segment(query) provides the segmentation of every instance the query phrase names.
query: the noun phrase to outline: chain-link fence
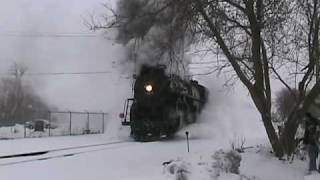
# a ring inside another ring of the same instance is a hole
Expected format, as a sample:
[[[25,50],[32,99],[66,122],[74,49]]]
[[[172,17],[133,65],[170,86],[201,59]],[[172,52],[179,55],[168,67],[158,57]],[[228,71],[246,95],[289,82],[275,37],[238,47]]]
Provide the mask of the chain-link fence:
[[[25,124],[17,124],[10,126],[6,126],[0,127],[0,139],[24,138],[31,137],[59,136],[76,135],[91,134],[95,134],[104,133],[105,118],[107,114],[102,112],[61,112],[56,111],[52,112],[47,112],[35,113],[40,115],[36,116],[31,119],[24,120]]]

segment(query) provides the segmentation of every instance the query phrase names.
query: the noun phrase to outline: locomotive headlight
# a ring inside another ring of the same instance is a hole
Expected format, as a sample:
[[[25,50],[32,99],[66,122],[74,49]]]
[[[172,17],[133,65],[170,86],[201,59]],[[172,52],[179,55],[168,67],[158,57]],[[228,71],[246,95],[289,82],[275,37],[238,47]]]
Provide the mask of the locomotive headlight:
[[[152,92],[153,88],[152,85],[148,84],[146,85],[144,86],[146,87],[144,87],[147,92]]]

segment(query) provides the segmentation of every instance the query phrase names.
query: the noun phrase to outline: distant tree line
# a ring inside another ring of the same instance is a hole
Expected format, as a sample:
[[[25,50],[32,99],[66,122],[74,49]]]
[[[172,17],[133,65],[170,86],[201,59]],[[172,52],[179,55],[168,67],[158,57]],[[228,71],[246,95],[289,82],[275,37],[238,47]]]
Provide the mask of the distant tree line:
[[[45,101],[41,97],[35,93],[35,91],[32,86],[23,80],[23,77],[27,71],[27,67],[21,64],[16,63],[11,67],[10,72],[11,76],[7,77],[3,77],[0,81],[0,126],[12,126],[16,124],[22,124],[35,118],[46,118],[49,107]]]

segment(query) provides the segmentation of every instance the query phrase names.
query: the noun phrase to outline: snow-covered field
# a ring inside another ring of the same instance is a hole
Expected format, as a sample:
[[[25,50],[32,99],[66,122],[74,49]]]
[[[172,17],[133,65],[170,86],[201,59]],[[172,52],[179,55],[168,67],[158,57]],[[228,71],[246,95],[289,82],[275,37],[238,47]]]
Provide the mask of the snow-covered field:
[[[157,179],[161,180],[170,179],[177,179],[178,176],[175,170],[171,174],[168,166],[180,165],[186,171],[185,175],[191,179],[211,179],[216,170],[211,164],[215,162],[212,156],[219,148],[229,149],[229,143],[216,143],[221,140],[193,138],[190,142],[190,153],[187,152],[185,138],[178,135],[175,139],[171,140],[157,142],[143,143],[129,141],[122,143],[118,143],[105,146],[87,148],[76,150],[63,151],[63,153],[74,153],[74,156],[59,156],[59,152],[53,152],[43,156],[23,157],[0,160],[0,170],[1,180],[18,180],[22,179],[47,180],[82,180],[93,179],[97,180],[114,179]],[[247,152],[241,154],[240,176],[233,174],[221,172],[217,179],[237,179],[247,177],[264,180],[277,179],[285,179],[298,180],[303,179],[305,162],[296,161],[292,164],[279,161],[269,154],[267,148],[252,148]],[[1,156],[10,154],[14,152],[19,153],[32,151],[43,150],[74,146],[104,143],[105,142],[117,142],[118,140],[108,138],[104,135],[87,135],[89,136],[67,137],[61,137],[34,139],[24,139],[5,141],[0,142],[1,149],[0,154]],[[163,163],[170,161],[175,161],[168,165],[164,166]],[[57,158],[47,159],[39,159],[42,157],[56,157]]]
[[[95,124],[91,123],[91,125],[89,128],[89,133],[87,133],[87,128],[85,124],[79,120],[82,120],[77,118],[77,122],[73,124],[71,130],[68,123],[63,122],[59,124],[56,123],[58,126],[49,130],[48,128],[44,128],[43,131],[38,131],[38,132],[33,129],[26,127],[25,128],[23,124],[17,124],[13,126],[1,127],[0,128],[0,140],[5,139],[29,138],[36,137],[60,136],[69,136],[70,134],[70,130],[72,135],[94,134],[98,134],[102,133],[103,129],[101,126],[103,124],[101,120],[99,121],[101,122],[95,122]]]
[[[214,122],[209,123],[203,120],[182,130],[176,135],[174,139],[155,142],[142,143],[133,141],[128,137],[129,129],[125,128],[120,128],[116,131],[110,131],[118,126],[115,122],[114,126],[109,125],[106,134],[64,137],[31,138],[27,139],[5,140],[0,141],[0,156],[29,152],[105,143],[112,143],[108,145],[88,147],[80,149],[75,149],[52,152],[43,155],[26,157],[0,159],[0,174],[1,180],[18,180],[22,179],[45,180],[86,180],[90,179],[99,180],[113,179],[114,180],[176,180],[180,178],[199,180],[205,180],[216,179],[220,180],[249,179],[269,180],[274,179],[281,179],[300,180],[304,178],[306,162],[297,160],[291,163],[279,161],[270,154],[270,148],[265,138],[253,138],[247,140],[246,146],[254,146],[254,148],[249,149],[244,153],[238,154],[241,156],[240,175],[225,172],[223,156],[220,156],[220,160],[213,155],[222,148],[227,153],[230,149],[230,144],[232,140],[237,144],[238,138],[233,139],[213,131],[221,128],[213,126]],[[190,144],[190,153],[187,152],[186,140],[183,133],[187,130],[191,132]],[[307,178],[309,179],[318,179],[319,175],[315,174]],[[209,132],[210,128],[213,132]]]
[[[15,124],[17,125],[6,127],[0,127],[0,139],[12,139],[23,138],[40,137],[44,137],[49,136],[49,129],[45,128],[43,132],[35,132],[34,129],[25,128],[24,125],[20,124]],[[50,136],[57,136],[70,135],[69,129],[66,124],[66,126],[53,129],[50,130]],[[79,130],[77,131],[82,133],[84,131],[80,128],[78,128]],[[75,131],[74,129],[73,132]]]

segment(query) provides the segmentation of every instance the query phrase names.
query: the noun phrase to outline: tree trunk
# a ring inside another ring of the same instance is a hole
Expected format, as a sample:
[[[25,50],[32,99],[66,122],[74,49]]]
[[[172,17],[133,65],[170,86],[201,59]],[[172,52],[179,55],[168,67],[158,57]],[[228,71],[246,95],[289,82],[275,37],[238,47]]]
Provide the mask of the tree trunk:
[[[269,141],[276,156],[280,158],[284,155],[284,150],[280,140],[276,132],[272,123],[271,114],[271,106],[268,106],[268,98],[267,100],[261,91],[259,94],[259,91],[253,89],[249,89],[252,99],[260,114],[266,131]]]
[[[300,110],[293,112],[286,123],[285,122],[285,126],[283,134],[281,138],[281,141],[286,154],[289,156],[294,152],[296,145],[295,141],[295,137],[296,131],[299,125],[299,119],[302,119],[302,112],[297,112]]]
[[[273,150],[274,150],[276,156],[280,158],[284,155],[283,147],[275,130],[272,123],[271,115],[270,111],[267,113],[261,113],[262,120],[267,133],[268,137],[269,140]]]
[[[296,143],[295,138],[296,131],[300,123],[302,122],[305,112],[307,112],[310,107],[316,98],[319,96],[320,92],[320,81],[317,81],[317,82],[304,99],[302,103],[298,103],[296,108],[293,111],[288,118],[287,122],[285,123],[284,132],[281,138],[281,142],[282,142],[284,147],[285,153],[289,156],[293,153],[296,147]]]

